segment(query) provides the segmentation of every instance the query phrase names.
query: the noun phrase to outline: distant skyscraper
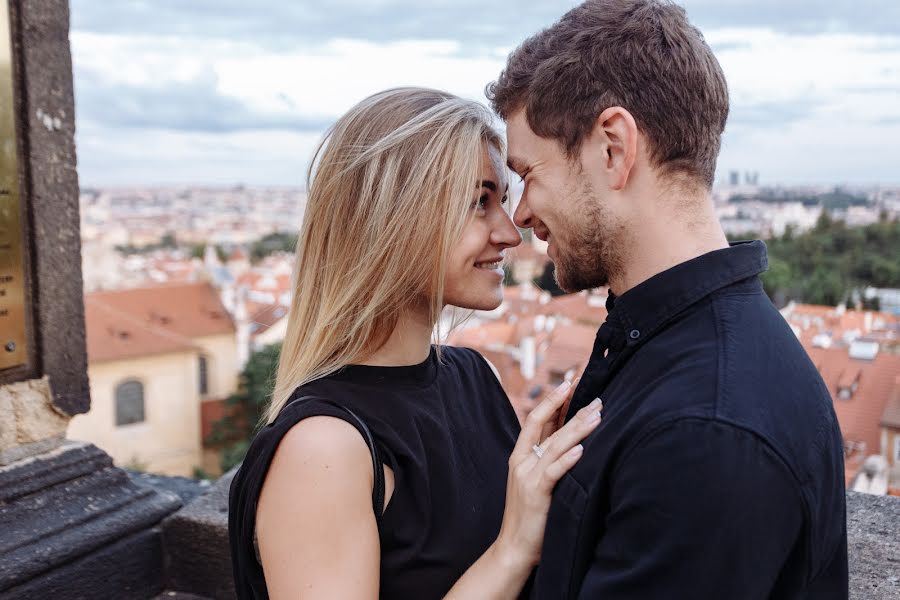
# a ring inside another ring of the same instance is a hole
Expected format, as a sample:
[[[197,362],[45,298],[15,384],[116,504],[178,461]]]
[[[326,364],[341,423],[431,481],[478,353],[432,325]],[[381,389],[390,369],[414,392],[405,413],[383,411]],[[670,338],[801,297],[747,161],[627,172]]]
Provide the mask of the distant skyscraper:
[[[738,186],[740,182],[740,172],[736,170],[732,170],[729,174],[729,184],[732,186]]]

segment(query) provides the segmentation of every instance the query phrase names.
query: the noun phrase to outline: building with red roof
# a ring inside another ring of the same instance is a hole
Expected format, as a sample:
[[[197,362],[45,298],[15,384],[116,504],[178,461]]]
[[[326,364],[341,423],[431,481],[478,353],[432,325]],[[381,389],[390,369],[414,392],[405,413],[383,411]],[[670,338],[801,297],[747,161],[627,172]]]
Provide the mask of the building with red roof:
[[[237,389],[238,359],[235,323],[223,305],[218,292],[209,282],[195,283],[174,283],[131,289],[88,293],[84,296],[91,399],[91,411],[71,419],[69,437],[92,442],[108,452],[118,464],[174,475],[191,475],[197,466],[215,472],[218,464],[216,452],[204,452],[202,441],[211,431],[211,423],[222,410],[222,401]]]

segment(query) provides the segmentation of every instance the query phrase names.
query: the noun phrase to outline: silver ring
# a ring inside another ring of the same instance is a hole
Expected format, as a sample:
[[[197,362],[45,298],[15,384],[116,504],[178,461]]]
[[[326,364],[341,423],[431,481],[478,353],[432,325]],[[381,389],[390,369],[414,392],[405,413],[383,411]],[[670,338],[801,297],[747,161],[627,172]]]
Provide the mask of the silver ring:
[[[533,445],[532,449],[535,455],[540,459],[544,454],[544,449],[542,448],[538,445]]]

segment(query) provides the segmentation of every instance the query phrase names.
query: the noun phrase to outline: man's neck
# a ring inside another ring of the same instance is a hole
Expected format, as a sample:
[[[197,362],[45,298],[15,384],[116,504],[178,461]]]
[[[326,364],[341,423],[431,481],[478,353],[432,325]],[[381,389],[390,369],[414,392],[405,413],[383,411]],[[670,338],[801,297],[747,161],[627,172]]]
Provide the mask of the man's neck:
[[[664,201],[650,207],[638,222],[641,226],[635,227],[626,251],[623,273],[610,277],[610,289],[619,296],[656,275],[677,265],[713,251],[728,247],[728,241],[715,214],[711,201],[701,198],[696,209],[679,212],[678,204],[670,200],[669,205],[677,207],[660,214],[658,207]]]

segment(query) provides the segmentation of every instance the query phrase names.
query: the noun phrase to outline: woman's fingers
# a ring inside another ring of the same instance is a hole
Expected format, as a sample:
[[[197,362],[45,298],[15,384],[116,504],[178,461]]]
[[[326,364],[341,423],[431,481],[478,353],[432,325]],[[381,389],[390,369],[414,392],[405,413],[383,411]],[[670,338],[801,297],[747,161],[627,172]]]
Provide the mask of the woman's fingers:
[[[574,386],[569,382],[564,382],[550,393],[545,399],[532,410],[526,418],[512,454],[512,459],[521,459],[533,452],[532,448],[542,440],[541,435],[545,424],[552,421],[554,416],[565,402],[570,391]]]
[[[543,476],[543,484],[547,487],[552,489],[561,478],[576,464],[583,454],[583,446],[578,444],[565,453],[558,459],[546,467]]]
[[[580,380],[580,377],[573,380],[568,388],[564,392],[564,396],[562,402],[557,410],[547,422],[543,425],[540,437],[540,440],[545,440],[563,425],[565,421],[565,417],[575,391]]]
[[[570,451],[577,447],[601,422],[602,401],[597,399],[577,412],[574,417],[541,445],[543,453],[535,468],[544,468],[544,482],[552,487],[571,465],[561,472],[554,466]],[[560,463],[564,466],[569,463],[564,460]]]
[[[544,439],[554,432],[559,429],[565,424],[565,420],[576,388],[580,380],[580,376],[574,380],[564,403],[557,415],[556,421],[552,431],[547,434]]]

